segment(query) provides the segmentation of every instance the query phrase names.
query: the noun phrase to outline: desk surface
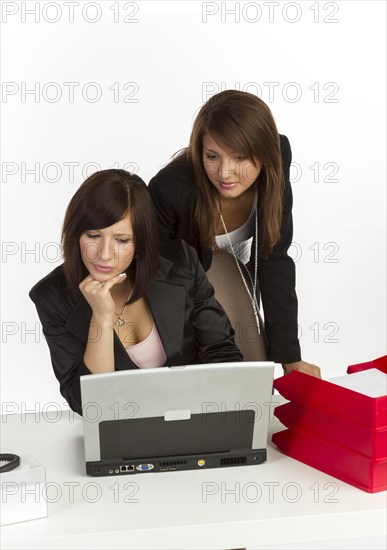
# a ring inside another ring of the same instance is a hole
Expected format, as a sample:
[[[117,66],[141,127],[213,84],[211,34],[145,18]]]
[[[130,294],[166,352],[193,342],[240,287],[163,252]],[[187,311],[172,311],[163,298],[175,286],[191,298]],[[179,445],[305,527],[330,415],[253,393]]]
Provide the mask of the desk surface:
[[[30,455],[45,466],[48,509],[47,518],[2,527],[2,548],[137,548],[183,549],[214,548],[291,548],[295,547],[332,548],[321,541],[374,540],[378,545],[386,534],[386,493],[369,494],[283,455],[269,441],[267,463],[260,465],[206,470],[93,478],[85,475],[82,419],[67,411],[52,415],[42,414],[13,415],[1,418],[2,449],[22,455]],[[270,434],[283,428],[274,417],[270,425]],[[283,402],[282,398],[274,395],[274,401]]]

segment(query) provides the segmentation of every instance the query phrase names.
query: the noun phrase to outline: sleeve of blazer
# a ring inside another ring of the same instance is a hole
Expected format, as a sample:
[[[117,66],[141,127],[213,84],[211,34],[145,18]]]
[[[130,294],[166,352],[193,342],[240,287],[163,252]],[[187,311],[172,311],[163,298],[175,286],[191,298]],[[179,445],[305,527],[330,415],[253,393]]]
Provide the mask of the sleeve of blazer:
[[[281,149],[284,179],[283,198],[283,213],[279,240],[268,258],[260,261],[259,274],[259,283],[265,318],[265,328],[269,345],[268,354],[270,359],[283,363],[295,362],[301,359],[300,348],[298,338],[298,326],[297,322],[298,310],[298,305],[295,287],[295,266],[293,260],[288,254],[288,250],[292,242],[293,234],[292,209],[293,200],[289,174],[292,156],[289,142],[286,136],[281,136]]]
[[[82,415],[81,399],[80,392],[80,375],[92,374],[84,363],[83,358],[85,350],[85,344],[66,328],[66,319],[60,307],[56,307],[56,303],[61,299],[58,296],[56,301],[45,298],[44,294],[41,295],[32,289],[29,295],[36,307],[42,326],[44,335],[48,345],[55,375],[60,385],[60,392],[69,404],[72,410]]]
[[[192,289],[191,293],[194,303],[194,307],[191,322],[195,330],[198,346],[198,354],[201,362],[207,363],[243,361],[243,357],[235,343],[234,338],[234,332],[227,316],[223,309],[214,297],[214,289],[208,280],[203,268],[194,249],[181,240],[189,269],[192,274]]]
[[[206,271],[210,268],[212,255],[210,248],[200,241],[198,232],[195,228],[193,221],[194,208],[196,203],[193,168],[191,163],[183,158],[177,158],[157,173],[150,181],[149,188],[157,217],[160,241],[163,246],[172,239],[183,239],[196,250],[200,261]]]
[[[160,170],[149,182],[149,189],[155,209],[158,222],[160,241],[162,244],[172,239],[182,239],[186,241],[198,251],[199,245],[198,236],[193,228],[193,213],[196,200],[194,190],[194,176],[192,163],[183,158],[177,158],[168,165]]]
[[[160,242],[164,242],[177,237],[176,228],[178,224],[179,214],[181,210],[181,203],[179,204],[178,190],[174,178],[170,176],[169,170],[163,169],[158,174],[153,177],[149,183],[149,190],[151,194],[158,222]]]

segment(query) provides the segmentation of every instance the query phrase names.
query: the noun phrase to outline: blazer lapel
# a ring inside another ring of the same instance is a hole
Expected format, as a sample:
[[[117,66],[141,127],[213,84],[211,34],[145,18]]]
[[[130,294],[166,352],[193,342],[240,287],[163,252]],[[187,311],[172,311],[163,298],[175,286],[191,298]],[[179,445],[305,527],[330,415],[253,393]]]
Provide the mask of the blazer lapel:
[[[155,278],[154,282],[146,294],[148,303],[168,360],[182,353],[183,337],[184,333],[185,317],[186,291],[184,286],[178,286],[167,281],[166,277],[173,264],[168,260],[164,258],[160,258],[159,269]]]

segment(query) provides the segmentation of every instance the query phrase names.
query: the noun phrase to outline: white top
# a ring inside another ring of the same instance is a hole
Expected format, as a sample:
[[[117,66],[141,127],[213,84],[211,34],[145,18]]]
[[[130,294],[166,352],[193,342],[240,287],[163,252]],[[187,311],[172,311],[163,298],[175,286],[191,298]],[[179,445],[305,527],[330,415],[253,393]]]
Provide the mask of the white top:
[[[147,338],[141,342],[132,346],[125,348],[131,360],[140,368],[153,368],[160,367],[165,364],[166,358],[165,351],[155,324],[153,324],[153,328]]]
[[[237,257],[244,265],[248,263],[251,255],[251,250],[253,238],[255,230],[255,214],[257,206],[257,190],[255,190],[253,204],[249,215],[246,221],[238,228],[228,233],[230,239],[235,253]],[[226,234],[215,236],[215,241],[218,247],[232,255],[232,251]]]

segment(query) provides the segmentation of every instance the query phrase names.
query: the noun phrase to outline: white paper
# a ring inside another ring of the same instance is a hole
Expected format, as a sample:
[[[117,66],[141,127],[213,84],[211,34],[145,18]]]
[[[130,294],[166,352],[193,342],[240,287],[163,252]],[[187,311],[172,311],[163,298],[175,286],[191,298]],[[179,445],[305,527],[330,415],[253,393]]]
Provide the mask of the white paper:
[[[380,397],[387,394],[387,375],[377,369],[373,368],[359,372],[329,379],[328,382],[347,388],[371,397]]]

